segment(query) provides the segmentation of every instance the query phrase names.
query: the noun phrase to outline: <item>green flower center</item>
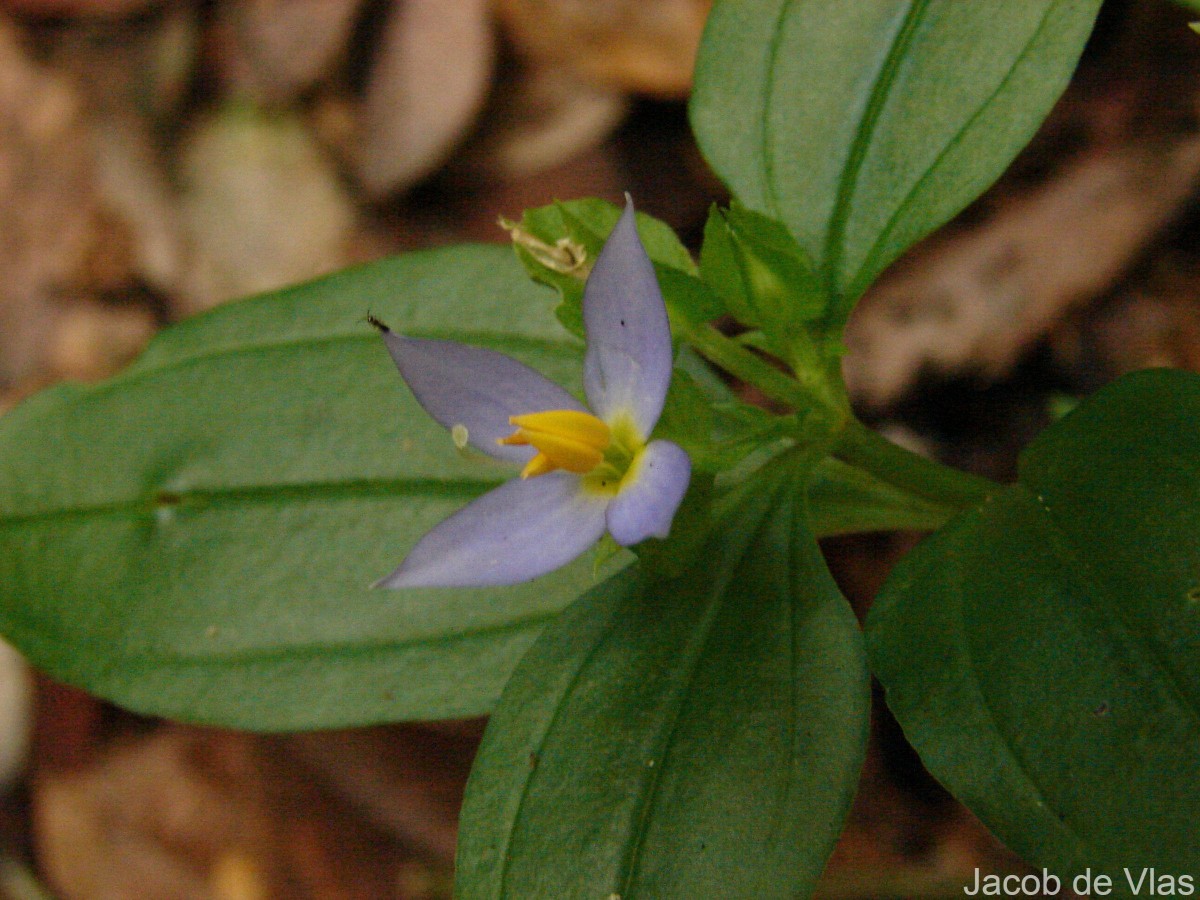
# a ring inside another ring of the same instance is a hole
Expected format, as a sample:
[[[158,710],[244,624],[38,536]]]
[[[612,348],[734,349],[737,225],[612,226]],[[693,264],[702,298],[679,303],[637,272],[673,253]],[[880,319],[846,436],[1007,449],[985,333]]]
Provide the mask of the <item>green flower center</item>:
[[[627,484],[636,479],[641,456],[645,443],[629,414],[623,413],[616,416],[609,426],[611,438],[600,463],[583,477],[584,488],[591,492],[607,496],[615,496]]]

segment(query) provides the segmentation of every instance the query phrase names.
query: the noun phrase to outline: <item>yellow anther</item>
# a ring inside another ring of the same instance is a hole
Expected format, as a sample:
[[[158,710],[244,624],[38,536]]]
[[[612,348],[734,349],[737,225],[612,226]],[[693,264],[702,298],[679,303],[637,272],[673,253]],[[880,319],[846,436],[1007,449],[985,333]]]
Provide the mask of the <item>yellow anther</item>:
[[[512,435],[499,439],[499,443],[507,445],[531,445],[539,452],[526,466],[520,475],[524,478],[533,477],[558,469],[580,474],[591,472],[603,461],[605,451],[611,443],[611,433],[607,424],[590,413],[572,410],[552,410],[514,416],[508,421],[518,429]]]
[[[570,410],[549,410],[510,417],[509,422],[520,430],[534,434],[556,434],[572,437],[578,441],[596,446],[600,450],[606,449],[611,440],[609,425],[589,412]]]
[[[521,479],[539,476],[555,470],[555,466],[548,456],[539,452],[525,465],[520,474]]]

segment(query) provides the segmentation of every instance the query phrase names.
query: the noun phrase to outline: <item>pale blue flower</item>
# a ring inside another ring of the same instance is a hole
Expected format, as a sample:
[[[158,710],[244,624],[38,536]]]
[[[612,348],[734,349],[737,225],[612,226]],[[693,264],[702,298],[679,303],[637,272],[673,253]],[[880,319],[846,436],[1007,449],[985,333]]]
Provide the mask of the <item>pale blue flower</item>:
[[[378,583],[386,587],[503,585],[526,581],[556,569],[583,553],[608,531],[618,543],[627,547],[651,537],[665,538],[688,485],[691,461],[678,444],[649,438],[661,414],[672,372],[672,350],[668,318],[653,268],[638,235],[630,201],[596,261],[585,287],[583,309],[587,341],[583,381],[590,411],[565,390],[518,361],[497,352],[445,341],[409,338],[380,327],[392,358],[420,404],[434,419],[484,454],[523,465],[521,476],[479,498],[428,532],[393,573]]]

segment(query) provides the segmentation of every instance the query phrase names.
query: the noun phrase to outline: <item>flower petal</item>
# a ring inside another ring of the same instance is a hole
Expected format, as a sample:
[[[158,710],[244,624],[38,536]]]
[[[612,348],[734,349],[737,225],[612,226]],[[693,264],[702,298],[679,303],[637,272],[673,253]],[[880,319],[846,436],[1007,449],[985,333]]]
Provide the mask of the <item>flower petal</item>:
[[[607,499],[583,491],[579,476],[556,472],[525,480],[515,479],[480,497],[424,535],[397,570],[376,584],[385,587],[464,587],[518,584],[557,569],[584,552],[604,534]]]
[[[627,477],[629,481],[611,502],[607,512],[607,526],[614,539],[623,546],[630,546],[650,537],[667,538],[673,518],[684,496],[690,479],[690,459],[684,450],[671,441],[657,440],[647,445],[639,456]]]
[[[585,411],[584,407],[566,391],[527,366],[501,353],[448,341],[410,338],[385,329],[382,333],[389,352],[404,379],[421,405],[431,417],[448,429],[460,424],[467,429],[467,440],[473,447],[490,456],[524,464],[533,456],[534,450],[527,446],[501,446],[496,441],[514,432],[508,417],[520,414],[558,409]]]
[[[587,337],[584,377],[588,402],[599,417],[608,421],[622,411],[628,411],[644,439],[658,421],[670,381],[673,361],[669,323],[662,295],[652,265],[638,236],[632,202],[628,197],[626,207],[598,257],[584,288],[583,313]]]

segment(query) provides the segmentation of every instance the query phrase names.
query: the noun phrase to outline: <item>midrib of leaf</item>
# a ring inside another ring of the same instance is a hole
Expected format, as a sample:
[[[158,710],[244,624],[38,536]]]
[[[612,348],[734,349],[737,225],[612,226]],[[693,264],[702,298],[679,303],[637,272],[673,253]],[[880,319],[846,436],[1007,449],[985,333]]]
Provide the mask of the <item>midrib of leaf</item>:
[[[886,102],[897,73],[929,4],[929,0],[913,0],[889,49],[878,77],[875,81],[862,118],[856,131],[838,187],[837,196],[827,235],[822,266],[828,291],[833,296],[839,296],[840,289],[838,271],[844,251],[845,233],[862,166],[881,113]]]
[[[287,348],[314,348],[326,345],[348,342],[379,342],[379,336],[371,332],[358,333],[340,333],[316,337],[292,337],[226,345],[210,350],[190,354],[185,353],[144,366],[138,360],[125,372],[92,388],[85,396],[104,394],[105,390],[134,383],[141,379],[213,359]],[[405,336],[436,340],[447,340],[494,349],[511,349],[515,351],[546,352],[566,355],[582,351],[582,344],[494,331],[473,331],[449,327],[445,328],[429,328],[401,331]]]
[[[1053,810],[1054,806],[1048,800],[1048,796],[1026,765],[1023,758],[1000,725],[993,708],[982,686],[969,639],[962,599],[967,594],[962,586],[963,581],[957,554],[948,554],[945,561],[954,568],[954,580],[959,589],[955,592],[959,599],[954,605],[954,613],[958,626],[958,643],[970,681],[970,686],[991,727],[1006,755],[1021,773],[1037,798],[1039,805],[1045,810]],[[1053,826],[1070,836],[1076,844],[1076,856],[1091,845],[1060,817],[1052,814],[1046,820],[1052,822]]]
[[[537,772],[536,767],[530,771],[521,788],[510,826],[504,829],[503,845],[500,849],[500,868],[494,883],[498,887],[494,897],[503,898],[513,858],[512,845],[516,822],[519,822]],[[617,616],[614,615],[598,638],[579,661],[577,666],[570,676],[561,697],[564,699],[571,696],[583,673],[617,626]],[[543,755],[547,738],[552,734],[566,704],[560,701],[555,707],[537,740],[534,752],[535,756]]]
[[[155,515],[158,510],[202,510],[225,506],[273,505],[282,502],[302,503],[316,500],[373,499],[389,497],[435,496],[470,497],[496,486],[503,479],[418,479],[386,478],[265,485],[191,489],[180,491],[165,490],[127,499],[52,508],[22,513],[0,514],[0,529],[22,526],[35,523],[102,515],[129,513],[138,517]]]
[[[643,782],[646,786],[639,799],[635,826],[626,846],[626,860],[621,867],[626,871],[621,880],[621,896],[628,895],[637,876],[646,834],[649,828],[651,811],[659,790],[667,752],[679,727],[680,716],[698,672],[700,661],[713,636],[713,626],[726,601],[724,594],[743,562],[750,546],[754,545],[769,526],[771,510],[776,508],[781,482],[776,482],[769,494],[770,498],[750,534],[743,533],[741,544],[714,582],[707,607],[685,652],[685,660],[679,679],[679,689],[674,692],[666,717],[666,724],[655,747],[654,756],[659,764],[646,770]]]
[[[720,597],[729,580],[728,575],[720,580],[720,587],[711,593],[708,604],[692,638],[686,648],[677,690],[673,691],[664,720],[666,727],[662,729],[653,751],[656,766],[646,767],[642,782],[644,786],[637,804],[633,830],[626,842],[621,865],[620,896],[628,895],[637,876],[646,834],[650,824],[650,815],[661,784],[667,750],[671,745],[679,725],[680,715],[699,668],[699,662],[712,636],[712,627],[723,604]]]
[[[874,269],[883,244],[889,237],[912,198],[920,192],[932,175],[936,172],[946,156],[961,143],[963,138],[1009,84],[1012,78],[1042,35],[1052,12],[1058,6],[1054,2],[1047,6],[1039,24],[1008,71],[995,89],[943,147],[931,164],[914,183],[896,206],[852,278],[848,279],[847,295],[854,299],[869,286],[860,283],[862,272]],[[842,315],[849,315],[848,308]]]
[[[292,663],[303,657],[322,658],[334,653],[343,657],[365,656],[412,647],[427,649],[457,642],[465,638],[480,637],[524,630],[530,626],[551,620],[561,614],[560,609],[531,613],[490,624],[452,631],[436,632],[404,639],[331,642],[309,642],[273,647],[218,650],[200,655],[189,655],[171,652],[129,652],[114,644],[107,645],[113,657],[109,662],[108,668],[125,670],[130,665],[145,664],[156,668],[166,664],[184,668],[205,668],[212,664],[281,662]]]
[[[778,218],[780,207],[775,187],[774,170],[774,153],[773,124],[770,112],[775,89],[775,74],[776,62],[781,44],[785,21],[792,7],[792,0],[786,0],[781,5],[768,48],[762,106],[760,112],[760,146],[762,150],[763,188],[769,212]]]

